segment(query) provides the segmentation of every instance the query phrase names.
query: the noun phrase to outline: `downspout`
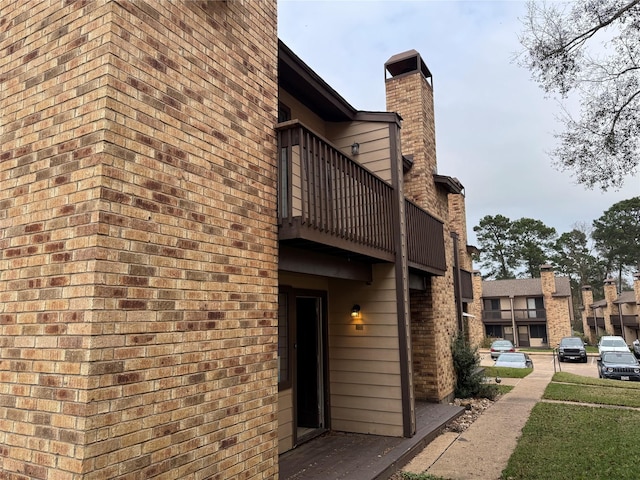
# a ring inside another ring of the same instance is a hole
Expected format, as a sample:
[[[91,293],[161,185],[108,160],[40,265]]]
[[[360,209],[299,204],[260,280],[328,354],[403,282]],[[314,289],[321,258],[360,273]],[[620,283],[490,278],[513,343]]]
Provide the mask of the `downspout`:
[[[626,340],[625,328],[624,326],[622,313],[621,304],[618,304],[618,312],[621,329],[621,334],[626,343]]]
[[[518,335],[516,324],[515,314],[514,303],[514,296],[512,295],[509,297],[510,301],[510,306],[512,325],[513,332],[514,338],[514,346],[518,347],[519,346]]]

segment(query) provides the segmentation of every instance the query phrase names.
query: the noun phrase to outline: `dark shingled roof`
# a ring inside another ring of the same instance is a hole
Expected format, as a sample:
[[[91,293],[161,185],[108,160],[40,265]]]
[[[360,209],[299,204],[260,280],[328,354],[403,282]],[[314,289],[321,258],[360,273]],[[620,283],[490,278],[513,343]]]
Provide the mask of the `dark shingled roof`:
[[[636,303],[635,291],[623,291],[613,303],[619,304],[624,303]]]
[[[541,278],[532,278],[528,279],[487,280],[482,282],[482,297],[505,297],[512,296],[516,297],[527,296],[540,296],[544,293],[542,292]],[[556,291],[552,294],[555,296],[570,296],[571,294],[569,277],[555,277]]]

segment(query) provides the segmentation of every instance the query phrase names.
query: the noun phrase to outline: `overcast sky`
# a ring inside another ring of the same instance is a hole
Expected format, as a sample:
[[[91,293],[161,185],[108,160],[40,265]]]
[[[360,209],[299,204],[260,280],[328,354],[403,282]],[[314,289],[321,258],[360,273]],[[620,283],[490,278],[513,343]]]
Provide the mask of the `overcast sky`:
[[[570,231],[576,223],[590,223],[616,202],[640,195],[640,177],[628,178],[623,190],[604,193],[576,185],[570,173],[556,171],[547,154],[555,145],[553,133],[561,129],[555,118],[560,110],[556,100],[545,98],[544,93],[530,78],[529,72],[512,62],[514,55],[520,48],[518,40],[526,3],[518,1],[443,0],[439,1],[361,0],[278,0],[278,34],[280,39],[357,110],[385,111],[384,63],[393,55],[412,49],[418,51],[432,73],[434,87],[438,173],[458,178],[465,187],[469,243],[476,244],[473,229],[484,216],[501,214],[513,220],[526,217],[538,220],[562,233]]]

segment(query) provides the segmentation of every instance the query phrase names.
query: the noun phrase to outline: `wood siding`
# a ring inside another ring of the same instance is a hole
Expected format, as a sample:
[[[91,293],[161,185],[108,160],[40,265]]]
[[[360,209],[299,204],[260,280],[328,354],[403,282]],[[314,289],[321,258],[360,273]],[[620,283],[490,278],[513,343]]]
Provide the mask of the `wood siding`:
[[[402,436],[402,405],[400,385],[400,370],[398,348],[397,306],[395,288],[394,267],[390,264],[382,264],[374,266],[374,280],[370,285],[333,279],[330,283],[329,320],[329,356],[332,429],[341,431],[396,436]],[[355,302],[361,306],[361,320],[355,322],[348,313]],[[362,321],[362,330],[356,330],[356,324]]]
[[[347,154],[351,155],[351,144],[359,143],[359,154],[354,157],[356,161],[385,181],[390,184],[391,180],[389,124],[385,122],[371,122],[355,121],[346,123],[330,124],[327,129],[328,137],[337,147]]]
[[[291,119],[296,119],[308,126],[319,134],[320,134],[326,137],[326,123],[317,115],[310,110],[303,104],[292,96],[285,90],[281,88],[279,91],[279,101],[289,107],[291,114]]]
[[[278,453],[280,454],[292,449],[293,447],[293,429],[294,425],[293,420],[293,405],[292,388],[278,392]]]

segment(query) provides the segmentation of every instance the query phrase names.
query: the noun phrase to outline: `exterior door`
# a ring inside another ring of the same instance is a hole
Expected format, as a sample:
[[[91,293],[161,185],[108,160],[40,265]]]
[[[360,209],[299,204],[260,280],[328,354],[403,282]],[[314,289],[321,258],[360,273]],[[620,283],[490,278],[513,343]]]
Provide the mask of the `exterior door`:
[[[325,338],[323,324],[323,303],[321,297],[296,295],[296,333],[295,337],[296,373],[295,395],[296,409],[296,439],[298,443],[323,432],[327,427],[326,416],[326,395],[325,360]]]
[[[527,325],[522,325],[518,326],[518,346],[523,347],[529,347],[530,345],[529,330]]]

